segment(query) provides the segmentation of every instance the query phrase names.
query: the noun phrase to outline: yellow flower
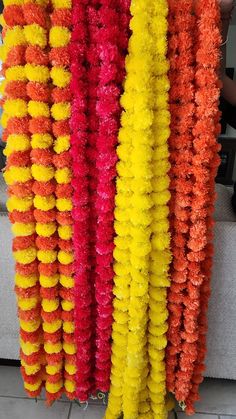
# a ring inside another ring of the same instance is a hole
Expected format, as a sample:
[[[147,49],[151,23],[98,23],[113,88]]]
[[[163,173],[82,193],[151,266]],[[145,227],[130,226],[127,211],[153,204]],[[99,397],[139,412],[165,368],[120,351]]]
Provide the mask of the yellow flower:
[[[70,39],[70,30],[65,27],[57,26],[55,26],[50,29],[49,37],[49,41],[52,48],[59,47],[63,47],[67,45],[69,43]]]
[[[47,44],[47,34],[45,29],[39,25],[34,23],[35,24],[26,25],[24,28],[24,34],[27,42],[32,45],[36,45],[42,48],[45,48]]]
[[[70,82],[71,77],[71,73],[67,70],[61,67],[52,67],[51,72],[51,77],[54,85],[58,87],[63,88],[67,86]]]
[[[25,66],[25,73],[28,80],[30,81],[42,83],[46,83],[49,81],[50,77],[50,72],[48,68],[48,67],[41,65],[35,65],[27,63]]]
[[[18,65],[10,67],[7,70],[6,68],[5,76],[7,81],[26,81],[27,79],[24,66]]]

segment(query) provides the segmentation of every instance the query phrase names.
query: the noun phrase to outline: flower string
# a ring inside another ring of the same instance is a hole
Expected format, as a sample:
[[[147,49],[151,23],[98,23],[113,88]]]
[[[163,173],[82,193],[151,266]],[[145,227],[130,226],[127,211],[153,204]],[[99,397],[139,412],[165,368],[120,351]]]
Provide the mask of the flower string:
[[[58,374],[52,373],[51,361],[55,345],[57,352],[62,350],[60,339],[51,324],[52,320],[57,324],[60,317],[60,312],[58,313],[59,302],[57,288],[58,277],[55,264],[57,253],[55,249],[57,245],[57,239],[54,234],[56,229],[55,218],[55,194],[53,156],[51,148],[53,140],[51,133],[50,109],[48,104],[50,96],[50,89],[49,85],[50,73],[48,66],[47,39],[47,25],[48,3],[42,6],[34,2],[25,2],[23,11],[26,22],[24,30],[27,41],[25,73],[28,81],[27,86],[27,93],[29,98],[28,111],[30,116],[29,125],[29,130],[31,134],[31,160],[32,164],[31,168],[34,181],[32,187],[34,194],[34,214],[36,222],[36,236],[37,256],[39,263],[41,306],[41,314],[43,322],[43,337],[45,356],[46,370],[45,382],[46,388],[46,395],[48,400],[56,398],[60,396],[54,389]]]
[[[129,246],[130,238],[130,223],[128,210],[130,206],[130,199],[131,195],[130,188],[132,178],[129,166],[129,154],[132,149],[131,136],[127,136],[127,128],[121,126],[119,131],[117,153],[119,160],[116,167],[117,171],[115,204],[116,204],[114,213],[115,219],[114,227],[116,231],[114,257],[115,261],[113,267],[114,271],[113,302],[112,347],[111,364],[111,373],[110,378],[111,382],[109,395],[108,406],[105,418],[118,418],[123,409],[123,400],[124,370],[126,363],[127,348],[128,328],[128,308],[129,298],[130,270],[129,262],[130,254]],[[130,4],[129,0],[125,3],[120,0],[120,19],[121,34],[123,34],[123,41],[121,36],[120,41],[125,51],[127,47],[129,34],[128,25],[130,18],[129,8]]]
[[[169,277],[169,270],[171,261],[169,223],[168,216],[168,202],[170,198],[169,185],[170,182],[168,174],[170,167],[168,145],[168,139],[170,135],[170,124],[169,99],[168,91],[170,86],[167,74],[169,67],[169,63],[167,59],[167,34],[168,24],[167,20],[168,10],[168,2],[165,0],[157,2],[153,2],[152,18],[150,24],[150,28],[154,41],[154,89],[153,124],[152,128],[154,141],[153,146],[154,150],[152,164],[153,175],[152,182],[152,191],[151,195],[153,200],[151,229],[152,233],[151,240],[152,249],[151,254],[150,276],[149,285],[149,310],[148,339],[149,371],[147,382],[148,393],[143,395],[144,400],[140,406],[141,414],[138,416],[145,418],[148,412],[151,418],[167,417],[166,392],[165,349],[167,342],[166,332],[168,328],[167,317],[168,319],[167,300],[167,288],[170,284]],[[150,401],[150,408],[148,404],[148,398]]]
[[[37,259],[37,252],[35,244],[35,222],[33,208],[32,176],[30,159],[31,143],[29,132],[29,124],[25,64],[25,53],[27,41],[23,27],[26,23],[23,11],[23,2],[8,1],[5,5],[4,14],[5,25],[4,32],[4,42],[3,57],[5,61],[4,70],[6,81],[4,91],[5,98],[3,107],[2,124],[5,129],[3,138],[8,142],[5,151],[8,160],[4,176],[8,187],[9,198],[7,204],[14,237],[13,242],[13,252],[16,262],[15,287],[18,305],[18,313],[20,325],[20,353],[24,386],[29,396],[36,397],[40,394],[43,379],[42,372],[42,334],[40,312],[40,301]]]
[[[89,182],[88,186],[89,196],[89,228],[88,232],[89,244],[89,279],[91,286],[91,319],[94,325],[96,320],[95,282],[96,274],[96,237],[97,221],[96,196],[98,175],[97,166],[97,153],[96,144],[99,126],[98,116],[96,110],[99,76],[99,52],[97,47],[98,41],[99,25],[99,16],[98,11],[100,7],[100,0],[93,0],[88,4],[86,13],[88,29],[88,46],[86,54],[87,60],[88,99],[87,105],[88,127],[88,140],[86,150],[86,155],[88,166],[88,178]],[[91,367],[92,375],[90,381],[90,388],[92,393],[96,392],[95,383],[94,371],[95,369],[95,357],[96,347],[95,342],[96,328],[92,329],[91,344]]]
[[[184,342],[181,338],[181,332],[183,325],[184,295],[189,293],[190,262],[187,255],[187,243],[190,229],[189,220],[192,201],[192,192],[193,184],[192,173],[193,141],[192,130],[195,124],[194,113],[194,77],[195,71],[194,38],[195,17],[192,13],[192,0],[184,0],[179,2],[169,1],[170,12],[169,19],[169,46],[170,68],[169,74],[171,87],[170,92],[171,114],[171,135],[169,141],[171,156],[170,154],[171,167],[170,171],[171,183],[170,221],[172,237],[173,262],[171,272],[171,286],[168,295],[168,306],[170,314],[169,319],[168,344],[166,360],[167,366],[167,385],[170,392],[178,391],[181,401],[187,388],[184,383],[190,379],[193,369],[193,364],[189,363],[184,366],[184,359],[179,360],[179,352],[189,353],[189,360],[194,350],[190,342]],[[197,317],[198,307],[191,306]],[[184,370],[178,371],[179,361]],[[194,312],[188,314],[194,318]],[[178,387],[175,381],[178,380]]]
[[[151,250],[150,233],[152,199],[147,195],[151,190],[152,171],[150,169],[150,163],[152,159],[152,142],[151,128],[153,120],[153,114],[151,109],[154,98],[151,83],[153,51],[154,46],[148,27],[151,3],[146,4],[142,2],[138,5],[131,3],[132,20],[130,25],[132,33],[129,43],[129,54],[126,61],[126,68],[127,74],[121,104],[124,109],[121,120],[121,127],[119,135],[121,143],[118,153],[126,162],[117,166],[118,174],[116,204],[122,210],[118,214],[122,221],[116,223],[116,230],[117,236],[114,242],[118,245],[114,254],[116,262],[114,268],[121,286],[120,294],[114,302],[114,319],[116,323],[124,322],[127,329],[115,331],[113,325],[113,353],[120,358],[122,343],[126,348],[126,359],[123,360],[124,366],[122,388],[117,387],[117,380],[112,383],[114,397],[108,404],[108,413],[116,414],[114,403],[116,397],[122,394],[122,410],[125,418],[137,418],[139,411],[139,394],[146,385],[147,369],[145,368],[147,364],[146,330],[147,322],[149,255]],[[115,291],[117,282],[115,278]],[[128,312],[124,310],[128,306]],[[116,305],[118,309],[116,314]]]
[[[71,85],[72,99],[72,111],[70,124],[71,130],[71,153],[73,161],[73,174],[72,185],[74,190],[73,195],[73,209],[72,213],[74,225],[73,232],[73,237],[75,257],[75,336],[77,347],[82,348],[77,355],[76,360],[77,369],[76,378],[76,392],[77,396],[80,401],[86,401],[91,391],[92,363],[92,330],[93,325],[92,320],[92,288],[90,283],[89,262],[89,203],[88,176],[89,170],[86,149],[88,142],[88,118],[86,113],[88,104],[88,85],[86,63],[88,43],[87,11],[88,0],[81,2],[73,1],[72,18],[73,27],[70,48],[71,71],[72,75]]]
[[[116,173],[115,169],[117,158],[115,147],[117,140],[117,135],[119,127],[120,111],[119,97],[121,91],[122,73],[120,71],[124,65],[124,60],[121,54],[119,38],[120,34],[119,17],[119,4],[117,0],[101,0],[101,6],[99,10],[98,52],[100,61],[100,65],[98,91],[98,97],[96,109],[99,120],[99,127],[96,145],[98,155],[97,160],[97,188],[96,209],[98,218],[96,232],[96,271],[95,294],[97,307],[96,328],[96,353],[95,376],[96,388],[105,392],[109,390],[110,385],[111,343],[110,345],[112,318],[112,303],[113,271],[112,267],[113,259],[113,250],[114,246],[113,241],[114,232],[113,227],[115,187],[114,180]]]
[[[196,65],[195,81],[197,90],[195,95],[196,109],[196,124],[194,128],[194,170],[195,182],[193,190],[194,200],[197,208],[193,208],[191,215],[192,227],[188,244],[192,254],[200,256],[201,264],[202,281],[197,284],[199,289],[199,303],[200,313],[198,319],[198,330],[197,355],[194,364],[194,370],[188,396],[185,401],[187,414],[194,414],[194,402],[199,399],[199,385],[203,379],[204,365],[206,350],[207,316],[208,302],[210,294],[210,282],[212,265],[213,247],[212,243],[213,237],[213,218],[215,195],[215,178],[220,161],[218,154],[220,147],[216,139],[220,133],[220,125],[219,100],[221,84],[219,80],[220,54],[221,37],[220,32],[220,13],[218,1],[212,0],[205,2],[200,0],[195,6],[195,13],[198,20]],[[188,311],[185,316],[187,322]]]
[[[67,396],[71,399],[75,398],[76,350],[74,335],[74,260],[72,241],[72,218],[71,214],[72,206],[72,188],[71,181],[72,177],[71,164],[71,156],[69,151],[70,143],[70,132],[69,121],[71,114],[71,97],[70,86],[71,74],[69,69],[70,63],[69,43],[71,36],[71,29],[72,21],[70,0],[55,0],[52,2],[51,25],[49,39],[51,47],[50,56],[50,60],[52,67],[50,73],[53,87],[52,92],[52,96],[53,104],[51,108],[51,113],[53,120],[53,132],[55,137],[54,148],[55,154],[53,160],[56,169],[55,174],[55,179],[57,183],[55,192],[56,196],[57,220],[58,226],[57,231],[59,239],[58,244],[59,250],[57,255],[60,278],[60,283],[59,292],[61,300],[63,334],[64,370],[64,386]]]

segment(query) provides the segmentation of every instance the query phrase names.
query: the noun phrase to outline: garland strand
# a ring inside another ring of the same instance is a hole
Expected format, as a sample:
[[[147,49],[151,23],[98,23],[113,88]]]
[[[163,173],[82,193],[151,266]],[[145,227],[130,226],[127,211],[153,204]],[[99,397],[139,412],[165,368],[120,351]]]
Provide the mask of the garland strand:
[[[195,97],[196,107],[196,124],[194,130],[194,167],[195,183],[193,191],[195,200],[198,205],[197,211],[192,211],[191,218],[193,226],[190,232],[190,239],[188,245],[192,252],[204,252],[201,268],[203,279],[199,286],[199,302],[200,312],[198,320],[198,330],[197,353],[191,384],[186,402],[186,414],[194,414],[194,402],[199,399],[199,385],[203,379],[204,365],[206,350],[207,316],[208,303],[210,294],[210,285],[213,251],[213,229],[214,223],[213,219],[215,195],[215,178],[220,161],[218,154],[220,147],[217,141],[220,131],[220,125],[219,100],[221,84],[219,78],[221,36],[220,31],[220,13],[218,1],[212,0],[205,2],[200,0],[195,6],[195,11],[198,21],[197,45],[195,83],[197,88]],[[204,231],[200,228],[204,222]],[[205,201],[205,208],[202,206]]]
[[[130,275],[130,269],[129,265],[130,253],[129,245],[130,241],[130,223],[128,209],[130,206],[130,199],[131,195],[130,191],[131,179],[131,175],[129,165],[129,155],[132,149],[131,136],[127,136],[127,129],[121,125],[118,137],[117,155],[119,159],[116,167],[117,171],[116,185],[115,210],[114,214],[115,218],[114,226],[116,234],[114,241],[115,245],[114,254],[114,279],[113,293],[114,297],[113,302],[112,347],[111,364],[111,373],[110,378],[111,382],[109,395],[108,406],[106,413],[106,419],[114,418],[118,418],[122,411],[124,376],[124,369],[126,364],[127,348],[128,326],[128,314]],[[130,0],[125,3],[120,0],[121,20],[120,24],[123,35],[123,43],[120,37],[121,45],[126,51],[129,35],[128,28],[130,17],[129,6],[130,8]]]
[[[37,256],[39,263],[41,306],[41,314],[43,322],[43,336],[46,366],[45,384],[46,388],[46,395],[48,402],[60,396],[54,394],[56,376],[51,366],[55,344],[61,350],[60,338],[51,325],[52,319],[58,323],[60,316],[58,312],[59,302],[56,284],[58,280],[56,269],[52,270],[52,265],[55,267],[57,239],[54,234],[56,229],[55,218],[55,185],[53,180],[54,176],[53,155],[51,148],[53,139],[50,133],[51,128],[49,103],[50,93],[49,83],[50,73],[48,66],[47,39],[47,16],[48,12],[47,5],[41,6],[34,2],[25,2],[24,9],[24,16],[27,24],[24,29],[28,45],[26,51],[26,64],[25,69],[27,80],[27,92],[29,99],[28,110],[30,117],[30,126],[32,151],[31,155],[33,184],[34,200],[34,214],[36,222],[36,235]]]
[[[40,394],[42,383],[42,334],[40,312],[40,302],[37,260],[37,253],[35,243],[35,221],[33,211],[32,175],[30,157],[31,143],[29,133],[29,120],[28,116],[25,62],[25,54],[27,39],[27,30],[22,27],[27,23],[23,11],[23,2],[9,2],[5,3],[4,17],[7,27],[4,28],[4,48],[3,53],[5,61],[4,69],[6,78],[5,93],[6,98],[3,107],[2,124],[5,129],[4,138],[7,142],[5,153],[8,158],[5,174],[5,179],[9,187],[9,198],[7,204],[10,220],[13,224],[12,229],[14,235],[13,244],[13,252],[16,262],[15,288],[18,302],[18,314],[20,322],[20,353],[24,386],[29,396],[36,397]]]
[[[182,384],[190,379],[193,369],[191,358],[195,351],[190,342],[182,343],[181,332],[183,326],[184,300],[185,294],[189,294],[191,285],[189,281],[191,269],[187,254],[187,244],[190,226],[189,224],[190,210],[192,203],[192,190],[193,186],[192,171],[193,143],[192,130],[195,124],[194,115],[194,74],[195,70],[194,63],[195,59],[194,50],[194,29],[196,22],[195,17],[192,13],[192,0],[181,0],[178,4],[174,1],[169,1],[170,12],[169,19],[169,44],[170,70],[169,74],[171,87],[170,92],[171,114],[171,135],[169,141],[171,156],[171,168],[170,172],[171,186],[170,218],[172,237],[172,252],[174,258],[171,271],[171,286],[168,296],[168,307],[170,314],[169,319],[168,344],[166,360],[167,366],[167,385],[170,392],[177,390],[181,401],[187,388]],[[182,351],[189,354],[189,363],[184,365],[185,359],[179,360],[179,354]],[[198,307],[193,305],[189,314],[193,320],[198,314]],[[180,374],[179,367],[179,361],[183,368]]]
[[[52,4],[53,8],[51,16],[50,43],[52,48],[50,52],[51,70],[51,76],[53,87],[52,94],[53,104],[51,109],[51,113],[53,120],[53,131],[55,138],[54,149],[56,153],[53,160],[56,169],[55,174],[55,179],[57,183],[55,194],[56,194],[57,219],[58,225],[58,245],[59,249],[57,257],[60,276],[60,282],[59,293],[61,298],[61,302],[63,330],[63,338],[62,336],[65,367],[64,376],[64,387],[68,398],[72,399],[75,397],[76,349],[74,338],[74,277],[74,257],[72,247],[72,219],[71,215],[72,205],[72,191],[71,180],[72,176],[71,167],[71,156],[69,151],[70,135],[69,119],[71,114],[71,97],[70,86],[71,74],[69,70],[70,61],[69,46],[71,34],[70,28],[72,23],[71,12],[71,0],[54,0]],[[58,389],[61,383],[58,382]]]
[[[108,391],[110,386],[111,342],[110,344],[112,319],[112,301],[113,271],[112,267],[114,246],[113,241],[114,232],[113,228],[115,187],[114,180],[116,173],[115,167],[117,159],[115,147],[117,140],[117,135],[119,127],[120,111],[119,99],[121,88],[120,70],[124,65],[124,61],[120,49],[119,4],[118,0],[101,0],[101,6],[99,10],[99,20],[100,28],[98,34],[98,53],[100,61],[100,66],[98,90],[98,98],[96,109],[99,120],[99,127],[96,145],[98,155],[97,162],[97,191],[96,206],[98,221],[97,219],[96,240],[96,272],[95,295],[97,307],[96,328],[96,345],[95,378],[96,388],[104,392]]]
[[[72,214],[74,222],[74,227],[73,238],[75,254],[75,297],[76,301],[75,308],[75,336],[77,347],[81,348],[76,358],[77,372],[76,376],[77,396],[80,401],[87,401],[91,390],[92,362],[92,312],[91,308],[92,300],[92,288],[90,283],[89,264],[89,204],[88,173],[89,169],[87,160],[86,151],[88,140],[88,118],[86,112],[88,104],[88,84],[86,72],[86,54],[88,46],[87,11],[88,1],[84,0],[83,2],[74,1],[73,5],[72,14],[73,29],[72,34],[72,41],[70,47],[71,69],[72,76],[71,87],[73,101],[72,102],[72,112],[70,124],[72,133],[71,136],[71,153],[73,161],[73,174],[72,185],[74,189],[73,196],[73,209]]]
[[[168,328],[167,317],[168,319],[167,300],[167,288],[170,284],[169,277],[169,269],[171,260],[170,245],[169,223],[168,218],[168,202],[170,198],[169,185],[170,182],[168,172],[170,168],[170,164],[168,160],[169,154],[167,141],[170,135],[170,126],[169,97],[168,93],[169,87],[169,83],[167,72],[169,68],[169,64],[166,58],[167,52],[167,34],[168,24],[167,20],[168,10],[168,2],[165,0],[157,2],[153,2],[153,13],[150,25],[154,40],[155,46],[154,69],[154,93],[155,97],[153,109],[154,113],[153,126],[152,126],[154,142],[153,147],[154,151],[152,165],[153,172],[152,185],[152,198],[154,205],[152,209],[151,240],[152,247],[151,256],[149,291],[149,311],[148,340],[149,370],[149,374],[147,382],[148,386],[148,393],[140,408],[142,415],[138,416],[145,418],[149,407],[146,399],[150,399],[150,417],[154,418],[167,417],[166,392],[165,349],[167,342],[166,332]]]

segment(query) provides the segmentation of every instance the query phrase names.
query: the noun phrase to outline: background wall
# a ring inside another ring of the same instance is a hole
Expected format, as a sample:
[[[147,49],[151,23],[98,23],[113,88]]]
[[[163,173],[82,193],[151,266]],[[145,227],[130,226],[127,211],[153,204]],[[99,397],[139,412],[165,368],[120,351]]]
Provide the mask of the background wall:
[[[234,74],[234,78],[236,82],[236,9],[233,18],[231,26],[230,24],[229,35],[229,39],[227,45],[227,67],[232,67],[235,69]],[[236,130],[229,126],[227,126],[226,135],[231,136],[229,137],[234,137],[236,142]],[[233,176],[233,180],[236,181],[236,162],[235,160]]]

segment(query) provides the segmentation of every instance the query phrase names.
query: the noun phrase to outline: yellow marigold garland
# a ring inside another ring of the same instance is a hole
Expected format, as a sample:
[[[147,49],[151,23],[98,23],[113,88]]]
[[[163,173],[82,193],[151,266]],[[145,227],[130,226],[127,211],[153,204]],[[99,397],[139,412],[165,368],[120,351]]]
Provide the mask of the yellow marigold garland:
[[[116,215],[115,261],[114,312],[111,386],[106,418],[118,418],[121,410],[125,418],[163,418],[167,417],[166,400],[165,371],[164,358],[165,354],[167,323],[166,288],[169,284],[168,271],[171,258],[169,247],[170,243],[168,218],[169,184],[168,172],[169,168],[167,140],[169,136],[170,117],[168,107],[168,95],[169,85],[167,74],[169,65],[166,58],[167,48],[167,18],[168,8],[166,0],[157,3],[152,0],[147,2],[131,3],[131,12],[133,16],[131,26],[132,33],[129,44],[129,54],[126,60],[126,68],[127,74],[121,103],[124,109],[122,116],[118,152],[119,158],[115,217]]]
[[[5,100],[2,121],[5,129],[4,137],[7,141],[5,152],[8,159],[5,175],[6,182],[9,186],[8,191],[10,196],[7,205],[9,212],[10,220],[13,224],[12,229],[14,235],[13,244],[13,252],[16,262],[15,288],[17,296],[19,321],[20,321],[20,344],[22,371],[24,386],[29,396],[36,397],[40,393],[43,379],[42,370],[42,334],[40,312],[40,300],[38,274],[36,258],[37,254],[34,237],[35,229],[35,222],[32,209],[33,205],[32,178],[30,158],[31,143],[28,133],[28,114],[27,105],[26,78],[24,66],[25,62],[25,52],[27,41],[25,37],[23,26],[25,22],[23,14],[23,1],[14,2],[14,0],[5,2],[4,17],[7,26],[4,27],[5,36],[3,49],[4,67],[6,80],[4,86]]]
[[[168,10],[168,5],[167,0],[161,0],[154,3],[153,17],[150,24],[150,29],[155,40],[154,79],[154,88],[155,98],[154,107],[153,134],[154,142],[152,190],[152,197],[154,205],[152,209],[152,236],[151,241],[152,247],[151,258],[149,292],[149,315],[148,338],[149,367],[148,390],[153,418],[167,418],[166,398],[165,348],[167,344],[166,334],[168,327],[167,320],[168,316],[167,303],[167,288],[169,285],[168,273],[171,260],[170,247],[170,239],[168,215],[168,202],[170,198],[168,173],[170,166],[168,159],[169,154],[167,141],[170,134],[170,115],[168,101],[169,82],[167,72],[169,68],[169,64],[166,58],[167,52],[167,32],[168,24],[167,20]]]

